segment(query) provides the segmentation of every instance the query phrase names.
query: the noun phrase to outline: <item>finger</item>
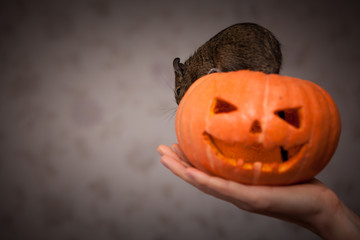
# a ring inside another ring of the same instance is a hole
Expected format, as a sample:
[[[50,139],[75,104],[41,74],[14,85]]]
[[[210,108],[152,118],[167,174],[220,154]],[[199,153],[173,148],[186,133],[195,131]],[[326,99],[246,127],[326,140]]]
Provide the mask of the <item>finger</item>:
[[[192,168],[188,168],[185,173],[189,179],[189,183],[191,184],[200,190],[206,193],[214,196],[218,198],[224,199],[225,195],[214,185],[222,184],[220,179],[216,179],[216,177],[213,177],[199,170]]]
[[[179,144],[172,144],[171,146],[173,150],[177,153],[177,155],[183,159],[187,159],[186,158],[181,149],[180,148]]]
[[[193,168],[186,169],[186,174],[190,180],[190,183],[202,191],[229,202],[234,204],[240,208],[247,211],[256,212],[261,208],[265,208],[265,202],[261,201],[261,197],[264,192],[257,188],[263,188],[260,186],[253,186],[242,184],[232,181],[227,180],[219,177],[211,176],[205,173]]]
[[[182,166],[186,168],[190,166],[187,161],[184,160],[180,157],[177,154],[174,150],[169,147],[165,145],[161,145],[158,147],[158,151],[161,156],[167,156],[178,162],[179,164],[184,165]]]
[[[234,195],[240,189],[238,188],[242,188],[242,184],[238,184],[236,183],[219,177],[211,176],[203,172],[196,169],[190,168],[186,170],[186,174],[192,179],[195,184],[202,188],[212,189],[220,194],[225,195]]]
[[[166,155],[171,157],[174,158],[178,158],[177,154],[169,147],[165,145],[159,145],[157,149],[158,153],[162,156]]]
[[[180,148],[179,144],[174,144],[173,143],[172,148],[181,159],[187,164],[189,165],[187,166],[193,166],[188,160]]]
[[[165,155],[170,157],[180,162],[183,162],[186,166],[187,162],[186,160],[183,160],[183,154],[180,149],[175,147],[176,151],[169,147],[165,145],[160,145],[157,150],[161,156],[163,156]],[[180,155],[176,152],[179,151],[182,156],[178,156]],[[176,145],[175,143],[174,145]]]
[[[211,176],[208,174],[193,168],[190,168],[186,170],[186,174],[190,180],[190,183],[196,187],[200,190],[204,192],[212,195],[219,198],[230,201],[229,200],[229,196],[230,196],[235,193],[230,192],[229,185],[229,181],[226,180],[218,177]]]
[[[177,176],[181,178],[187,182],[189,182],[190,179],[189,178],[186,174],[187,165],[186,167],[183,163],[183,162],[177,160],[166,155],[165,155],[161,157],[161,163],[165,166],[172,172]]]

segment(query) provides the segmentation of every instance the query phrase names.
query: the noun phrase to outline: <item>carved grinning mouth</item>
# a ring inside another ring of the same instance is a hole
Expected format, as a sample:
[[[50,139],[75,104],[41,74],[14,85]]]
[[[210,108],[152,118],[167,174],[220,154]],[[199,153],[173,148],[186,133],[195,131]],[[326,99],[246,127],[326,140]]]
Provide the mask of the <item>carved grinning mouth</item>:
[[[305,144],[297,145],[290,148],[287,148],[283,146],[280,146],[269,149],[265,148],[261,143],[257,143],[248,145],[238,142],[229,143],[214,137],[210,134],[205,131],[203,134],[205,141],[209,144],[216,155],[225,160],[235,165],[243,165],[243,167],[252,168],[254,163],[261,164],[263,168],[273,168],[289,161],[299,154]],[[259,162],[261,159],[261,163]]]

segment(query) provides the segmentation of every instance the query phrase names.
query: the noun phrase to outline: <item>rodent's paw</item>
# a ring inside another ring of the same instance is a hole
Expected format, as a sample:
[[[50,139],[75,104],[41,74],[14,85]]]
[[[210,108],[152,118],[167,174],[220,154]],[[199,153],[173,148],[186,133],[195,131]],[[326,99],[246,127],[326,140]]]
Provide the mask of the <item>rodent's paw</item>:
[[[208,74],[219,72],[222,72],[220,70],[216,68],[213,68],[209,70]]]

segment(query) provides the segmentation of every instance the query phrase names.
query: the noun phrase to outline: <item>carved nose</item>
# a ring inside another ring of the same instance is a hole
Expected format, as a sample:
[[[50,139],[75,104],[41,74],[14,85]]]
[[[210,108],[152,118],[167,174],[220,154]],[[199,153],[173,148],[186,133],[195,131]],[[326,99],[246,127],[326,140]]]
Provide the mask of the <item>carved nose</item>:
[[[250,130],[250,132],[254,134],[259,133],[263,132],[262,131],[261,125],[259,121],[257,120],[255,120],[252,124]]]

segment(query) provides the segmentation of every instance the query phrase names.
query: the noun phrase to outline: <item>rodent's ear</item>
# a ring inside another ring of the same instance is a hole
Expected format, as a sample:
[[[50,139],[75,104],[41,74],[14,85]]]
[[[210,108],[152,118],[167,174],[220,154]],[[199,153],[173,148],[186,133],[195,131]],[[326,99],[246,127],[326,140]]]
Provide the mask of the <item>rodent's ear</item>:
[[[175,58],[173,61],[173,65],[175,72],[181,75],[184,75],[185,67],[186,66],[182,63],[180,63],[180,58]]]

